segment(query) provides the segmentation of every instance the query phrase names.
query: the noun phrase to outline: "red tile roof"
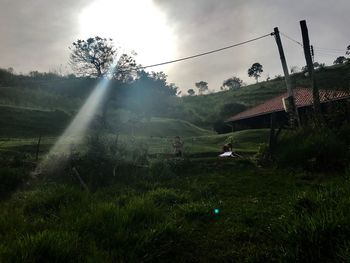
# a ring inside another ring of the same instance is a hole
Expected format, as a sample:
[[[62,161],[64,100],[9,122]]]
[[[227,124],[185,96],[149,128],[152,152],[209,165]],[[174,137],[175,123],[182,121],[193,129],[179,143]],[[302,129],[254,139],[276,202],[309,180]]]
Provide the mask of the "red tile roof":
[[[263,103],[244,111],[233,116],[227,119],[226,122],[235,121],[245,119],[262,115],[274,112],[284,111],[282,99],[287,97],[287,92],[279,95]],[[311,89],[303,88],[297,88],[293,90],[293,92],[297,108],[313,105],[313,98]],[[320,98],[321,103],[342,99],[350,97],[350,93],[345,91],[333,90],[319,90]]]

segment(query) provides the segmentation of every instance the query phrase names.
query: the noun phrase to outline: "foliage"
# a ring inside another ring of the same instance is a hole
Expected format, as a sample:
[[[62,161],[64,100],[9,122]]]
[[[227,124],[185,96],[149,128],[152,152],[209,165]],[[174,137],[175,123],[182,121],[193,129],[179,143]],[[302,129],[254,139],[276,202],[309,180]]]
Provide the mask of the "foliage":
[[[168,262],[175,261],[223,262],[232,260],[252,262],[271,261],[283,262],[296,260],[303,261],[321,260],[336,261],[348,257],[349,229],[348,196],[349,184],[346,180],[335,175],[324,178],[320,186],[317,173],[305,181],[304,173],[255,168],[249,161],[227,160],[219,160],[214,157],[190,162],[186,160],[168,160],[168,170],[172,176],[143,176],[143,171],[138,173],[137,180],[130,181],[125,178],[130,176],[130,169],[123,171],[117,181],[88,194],[74,186],[55,183],[34,185],[32,189],[18,192],[0,205],[3,215],[0,219],[0,262],[26,261],[31,262],[46,261],[59,262],[63,260],[69,262],[78,260],[82,262]],[[111,155],[94,145],[94,151],[104,158]],[[85,164],[92,169],[101,159],[91,159]]]
[[[301,69],[297,66],[292,66],[290,69],[290,71],[292,74],[300,72]]]
[[[70,48],[71,52],[70,59],[70,63],[78,76],[100,77],[106,75],[109,71],[111,66],[114,65],[113,76],[114,78],[120,80],[126,80],[130,79],[131,73],[136,67],[136,62],[132,56],[125,54],[118,54],[118,50],[113,47],[112,40],[96,36],[96,37],[83,40],[78,39]],[[114,59],[119,55],[118,61],[114,63]]]
[[[249,77],[253,77],[257,80],[255,81],[258,82],[258,78],[261,77],[261,73],[263,72],[263,67],[260,63],[256,62],[258,63],[254,63],[248,70],[248,75]]]
[[[346,62],[347,61],[346,57],[342,56],[338,56],[340,57],[337,57],[335,61],[334,60],[333,64],[342,64]]]
[[[195,95],[195,91],[192,89],[188,89],[190,90],[187,90],[188,95],[192,96]]]
[[[13,71],[12,73],[11,71],[4,69],[0,68],[0,86],[4,85],[8,85],[11,84],[14,77]]]
[[[158,116],[163,115],[169,112],[169,101],[172,97],[176,96],[177,91],[177,87],[172,83],[167,83],[167,76],[162,72],[154,72],[148,73],[144,71],[138,72],[138,78],[131,84],[130,88],[127,93],[127,97],[123,101],[126,109],[136,112],[140,116]]]
[[[347,160],[348,145],[344,141],[344,139],[340,137],[333,131],[327,128],[321,129],[305,129],[285,134],[278,143],[276,151],[276,160],[278,164],[283,167],[298,167],[310,170],[326,171],[335,170],[341,170],[345,167]]]
[[[349,238],[350,228],[348,223],[350,219],[350,215],[347,210],[349,203],[348,199],[349,181],[345,181],[343,186],[333,185],[326,188],[320,188],[315,191],[308,193],[301,193],[292,198],[291,202],[294,206],[294,214],[291,215],[283,229],[286,234],[286,259],[303,262],[333,262],[337,261],[341,262],[348,258],[349,246]]]
[[[81,202],[85,197],[84,193],[71,186],[64,185],[51,183],[52,184],[47,184],[37,188],[37,189],[30,191],[20,192],[13,196],[13,201],[15,205],[22,207],[24,215],[39,215],[45,217],[56,215],[61,208],[75,202]]]
[[[199,92],[199,94],[203,94],[204,92],[208,91],[208,83],[204,81],[198,81],[200,82],[196,82],[195,85]]]
[[[37,138],[41,135],[58,135],[67,126],[71,116],[61,110],[49,111],[35,110],[18,108],[14,107],[4,107],[0,106],[0,112],[2,117],[0,120],[0,135],[5,136],[10,134],[15,137],[25,137],[32,136]]]
[[[184,203],[189,199],[188,195],[181,193],[183,194],[181,194],[176,191],[172,189],[164,188],[156,188],[158,189],[149,192],[148,194],[148,198],[150,198],[156,205],[161,206],[172,206]]]
[[[270,166],[274,163],[273,162],[271,154],[269,147],[267,143],[263,144],[261,144],[257,152],[254,157],[257,165],[259,166],[266,167]]]
[[[81,245],[82,242],[76,233],[61,231],[55,231],[43,230],[45,231],[33,234],[28,234],[18,238],[10,243],[7,247],[0,249],[0,260],[2,257],[3,262],[67,262],[86,261],[89,254],[92,253]]]
[[[223,105],[220,110],[220,115],[223,117],[229,117],[237,114],[245,110],[246,110],[247,107],[243,104],[239,103],[228,103]]]
[[[23,183],[27,181],[29,176],[25,169],[21,168],[15,168],[1,167],[0,170],[0,198],[3,198],[7,196],[19,188]]]
[[[235,76],[232,77],[228,79],[223,82],[223,87],[228,87],[230,89],[237,89],[241,88],[243,81],[239,78]]]

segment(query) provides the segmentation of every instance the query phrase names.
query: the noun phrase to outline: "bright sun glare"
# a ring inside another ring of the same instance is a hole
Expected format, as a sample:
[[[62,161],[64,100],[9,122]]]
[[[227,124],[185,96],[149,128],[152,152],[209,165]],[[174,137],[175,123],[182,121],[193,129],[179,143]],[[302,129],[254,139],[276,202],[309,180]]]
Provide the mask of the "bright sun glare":
[[[176,56],[175,45],[176,40],[171,28],[167,25],[165,16],[151,0],[96,0],[84,9],[80,15],[80,37],[85,38],[92,37],[97,35],[103,37],[112,38],[117,46],[120,45],[124,52],[134,51],[138,54],[136,58],[138,63],[145,65],[156,63],[172,58]]]

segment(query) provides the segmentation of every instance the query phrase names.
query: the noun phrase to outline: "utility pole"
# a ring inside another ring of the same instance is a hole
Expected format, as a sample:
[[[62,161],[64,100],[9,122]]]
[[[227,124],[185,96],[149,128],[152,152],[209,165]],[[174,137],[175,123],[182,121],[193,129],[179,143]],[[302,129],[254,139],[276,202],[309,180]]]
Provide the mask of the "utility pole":
[[[321,114],[320,102],[319,91],[317,86],[315,83],[314,69],[313,64],[311,52],[310,44],[307,25],[305,20],[301,20],[300,23],[303,41],[303,45],[305,57],[310,78],[311,86],[313,94],[313,104],[316,117],[319,121]]]
[[[293,127],[295,119],[297,120],[299,125],[300,125],[300,121],[298,116],[298,112],[295,103],[292,86],[289,74],[287,65],[281,40],[278,27],[274,27],[274,34],[276,42],[279,52],[283,70],[285,79],[285,81],[288,93],[288,97],[286,99],[288,104],[287,111],[290,115],[290,120]]]

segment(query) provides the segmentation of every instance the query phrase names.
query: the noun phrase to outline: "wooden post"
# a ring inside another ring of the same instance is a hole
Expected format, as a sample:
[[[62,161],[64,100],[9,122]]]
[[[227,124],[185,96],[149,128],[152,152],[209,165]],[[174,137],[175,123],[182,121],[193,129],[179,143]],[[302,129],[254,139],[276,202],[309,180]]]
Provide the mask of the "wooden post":
[[[313,93],[313,102],[314,110],[316,115],[316,119],[320,119],[321,112],[320,103],[319,91],[317,85],[315,85],[314,70],[311,53],[310,44],[307,25],[305,20],[301,20],[300,23],[303,41],[304,52],[308,70],[309,76],[310,76],[311,86]]]
[[[285,78],[286,86],[287,86],[288,96],[293,96],[293,93],[290,79],[287,65],[286,61],[282,44],[279,33],[279,31],[278,27],[275,27],[274,30],[274,34],[275,38],[278,48],[282,65],[283,70]]]
[[[297,109],[295,103],[292,86],[289,74],[287,63],[285,57],[283,48],[282,43],[281,41],[278,27],[274,27],[274,34],[276,42],[279,52],[283,70],[288,94],[288,101],[290,105],[290,110],[289,114],[290,124],[293,126],[295,122],[295,118],[297,121],[299,126],[300,126],[300,122]]]

